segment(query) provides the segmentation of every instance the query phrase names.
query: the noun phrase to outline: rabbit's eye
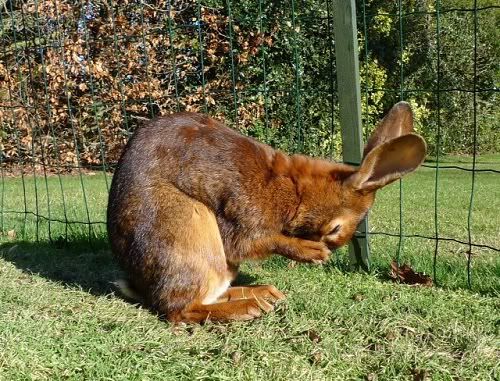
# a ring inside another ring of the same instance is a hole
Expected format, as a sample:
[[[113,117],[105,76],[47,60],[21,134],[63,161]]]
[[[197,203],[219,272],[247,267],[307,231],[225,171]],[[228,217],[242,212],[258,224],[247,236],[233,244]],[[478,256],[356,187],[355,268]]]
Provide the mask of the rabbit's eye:
[[[335,226],[328,234],[328,235],[332,235],[338,233],[340,231],[341,227],[341,225],[339,224]]]

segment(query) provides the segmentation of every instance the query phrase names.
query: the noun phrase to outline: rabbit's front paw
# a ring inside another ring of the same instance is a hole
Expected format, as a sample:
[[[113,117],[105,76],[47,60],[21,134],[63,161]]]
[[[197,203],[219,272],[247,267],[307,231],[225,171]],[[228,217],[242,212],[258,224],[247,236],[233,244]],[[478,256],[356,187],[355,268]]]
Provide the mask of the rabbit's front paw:
[[[329,259],[330,251],[325,244],[321,242],[313,241],[298,239],[297,241],[299,252],[297,258],[292,258],[292,259],[303,262],[322,263],[326,262]]]

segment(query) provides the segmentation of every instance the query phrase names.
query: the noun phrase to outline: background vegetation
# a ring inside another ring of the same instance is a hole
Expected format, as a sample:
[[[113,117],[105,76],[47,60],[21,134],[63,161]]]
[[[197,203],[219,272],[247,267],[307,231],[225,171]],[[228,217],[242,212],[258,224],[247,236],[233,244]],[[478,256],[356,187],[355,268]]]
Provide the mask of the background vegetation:
[[[313,0],[282,2],[250,0],[234,1],[210,0],[199,2],[193,0],[121,1],[98,0],[78,1],[5,0],[0,3],[0,89],[1,161],[8,166],[15,164],[39,166],[44,162],[51,168],[70,170],[77,166],[108,166],[114,163],[131,131],[146,118],[179,110],[203,111],[224,119],[235,128],[284,150],[339,158],[341,153],[336,94],[335,44],[332,21],[333,5],[331,1]],[[477,14],[471,11],[473,2],[464,0],[408,0],[404,1],[360,0],[358,4],[359,40],[362,76],[364,125],[367,133],[390,106],[400,99],[409,100],[415,108],[418,130],[427,138],[432,154],[438,152],[437,132],[441,136],[439,153],[467,154],[474,152],[474,127],[477,131],[476,151],[482,153],[498,151],[500,146],[498,91],[500,79],[500,9],[491,1],[479,1]],[[474,118],[474,89],[476,93],[476,114]]]

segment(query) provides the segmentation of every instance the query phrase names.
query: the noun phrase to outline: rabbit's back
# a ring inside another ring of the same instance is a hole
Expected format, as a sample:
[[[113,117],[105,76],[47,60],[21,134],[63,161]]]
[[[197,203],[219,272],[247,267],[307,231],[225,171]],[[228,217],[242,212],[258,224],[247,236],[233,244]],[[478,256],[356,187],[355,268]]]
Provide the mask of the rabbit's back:
[[[187,194],[215,210],[219,208],[221,200],[226,199],[237,189],[243,188],[246,182],[250,181],[256,184],[266,177],[274,152],[271,148],[240,134],[208,116],[194,113],[178,113],[153,120],[143,127],[138,129],[127,146],[115,174],[125,181],[124,188],[135,187],[145,188],[153,181],[168,181]]]

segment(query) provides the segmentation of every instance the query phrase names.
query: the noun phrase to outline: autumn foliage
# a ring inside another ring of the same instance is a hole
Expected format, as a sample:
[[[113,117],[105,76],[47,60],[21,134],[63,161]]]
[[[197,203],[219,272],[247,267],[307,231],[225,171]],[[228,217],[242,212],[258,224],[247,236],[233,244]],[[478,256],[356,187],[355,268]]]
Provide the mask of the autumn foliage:
[[[81,0],[8,0],[0,3],[0,160],[3,169],[23,168],[27,170],[71,171],[79,167],[111,170],[131,132],[145,120],[157,115],[183,110],[206,112],[244,133],[284,151],[340,158],[341,144],[336,83],[335,42],[333,27],[334,2],[321,0],[298,2],[247,0],[232,1],[212,0]],[[414,111],[417,131],[427,139],[430,154],[496,152],[500,147],[497,101],[499,41],[494,8],[477,12],[477,18],[464,0],[442,0],[439,24],[434,1],[425,0],[397,2],[357,0],[363,123],[367,134],[390,107],[402,98],[410,102]]]
[[[240,28],[218,9],[202,7],[192,0],[176,1],[172,8],[168,1],[156,1],[154,6],[126,0],[112,6],[107,1],[91,1],[78,5],[66,0],[48,2],[27,2],[11,13],[12,17],[2,21],[9,36],[3,36],[3,58],[0,64],[0,123],[2,127],[2,158],[4,165],[15,164],[39,166],[44,163],[51,168],[71,169],[77,167],[108,166],[115,162],[129,135],[140,122],[153,116],[179,110],[206,111],[221,117],[236,112],[238,119],[238,127],[244,129],[263,116],[264,104],[263,97],[258,95],[247,100],[235,100],[235,93],[243,90],[244,84],[236,79],[234,67],[243,68],[265,46],[273,46],[272,34]]]

